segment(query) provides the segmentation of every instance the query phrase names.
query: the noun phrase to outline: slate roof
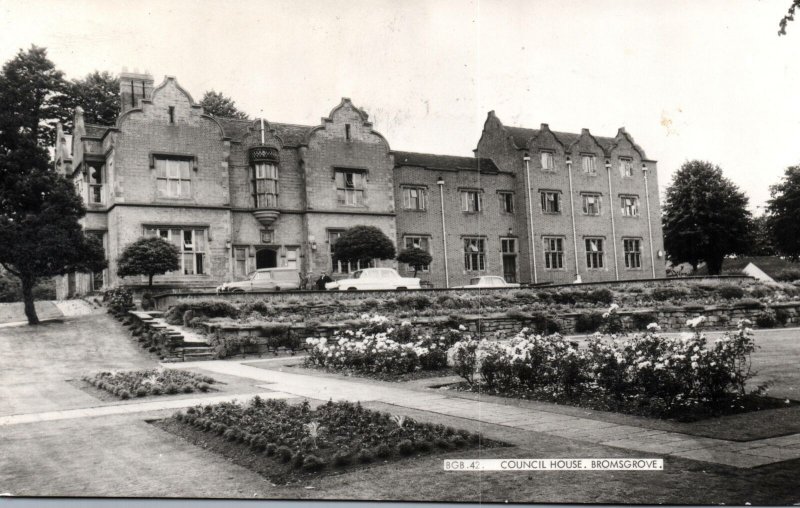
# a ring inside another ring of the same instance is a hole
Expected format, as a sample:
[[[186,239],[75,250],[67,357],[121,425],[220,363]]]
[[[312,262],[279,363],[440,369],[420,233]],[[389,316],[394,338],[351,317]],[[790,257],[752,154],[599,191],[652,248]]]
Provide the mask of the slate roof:
[[[540,130],[526,128],[505,126],[506,131],[510,133],[516,145],[521,148],[527,147],[529,140],[539,134]],[[571,133],[551,131],[562,144],[567,148],[573,143],[579,139],[581,135],[580,133]],[[593,136],[605,151],[609,151],[616,142],[616,138]]]
[[[441,155],[422,153],[398,151],[394,151],[395,163],[396,166],[405,165],[423,167],[429,169],[475,171],[480,164],[480,172],[495,173],[500,171],[491,159],[483,158]]]
[[[285,146],[299,146],[304,140],[306,135],[313,127],[309,126],[268,122],[269,124],[276,132],[283,142]],[[240,141],[246,136],[249,127],[253,124],[254,120],[246,120],[230,118],[215,118],[223,127],[225,134],[235,141]]]

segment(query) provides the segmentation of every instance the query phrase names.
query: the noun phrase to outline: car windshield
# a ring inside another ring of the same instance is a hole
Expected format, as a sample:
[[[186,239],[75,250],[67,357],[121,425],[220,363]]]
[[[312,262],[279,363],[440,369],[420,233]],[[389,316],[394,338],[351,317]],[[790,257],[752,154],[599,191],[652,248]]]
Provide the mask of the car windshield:
[[[363,273],[363,271],[361,270],[357,270],[359,271],[354,272],[352,276],[353,279],[357,279],[360,278]]]
[[[253,280],[269,280],[272,278],[272,274],[269,272],[256,272],[254,275]]]
[[[479,277],[475,277],[470,279],[470,285],[477,285],[481,282],[481,278]]]

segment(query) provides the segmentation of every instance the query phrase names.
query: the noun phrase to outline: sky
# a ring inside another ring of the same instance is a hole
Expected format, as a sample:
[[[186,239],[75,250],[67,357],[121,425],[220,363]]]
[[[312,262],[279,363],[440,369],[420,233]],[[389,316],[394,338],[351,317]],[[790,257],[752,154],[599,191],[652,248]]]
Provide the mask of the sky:
[[[152,73],[157,85],[165,75],[175,76],[197,101],[210,88],[232,96],[241,110],[270,121],[316,125],[346,96],[369,114],[375,129],[387,137],[392,149],[470,156],[478,141],[486,114],[493,109],[504,124],[535,128],[547,122],[552,130],[577,132],[586,127],[595,135],[613,136],[622,125],[657,164],[662,192],[682,163],[696,158],[713,162],[750,197],[752,211],[758,213],[787,166],[800,163],[800,20],[789,25],[787,36],[777,37],[778,24],[791,0],[582,0],[244,0],[228,1],[0,0],[0,63],[32,44],[47,47],[50,59],[71,79],[98,69],[118,73],[124,68]]]

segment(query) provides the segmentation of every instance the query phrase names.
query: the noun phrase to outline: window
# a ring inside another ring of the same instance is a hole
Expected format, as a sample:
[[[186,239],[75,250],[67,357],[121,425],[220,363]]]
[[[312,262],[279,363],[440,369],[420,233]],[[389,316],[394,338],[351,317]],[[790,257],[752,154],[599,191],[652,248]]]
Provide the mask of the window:
[[[604,265],[603,239],[597,238],[585,238],[587,267],[590,269],[601,269]]]
[[[464,238],[464,245],[465,267],[466,271],[485,271],[485,240],[480,238]]]
[[[635,217],[639,215],[639,201],[638,196],[620,196],[621,200],[622,208],[622,215],[629,217]]]
[[[623,246],[625,262],[625,267],[629,269],[641,269],[641,239],[623,239]]]
[[[362,261],[346,263],[334,260],[333,256],[334,246],[336,242],[344,232],[346,230],[328,230],[328,236],[329,254],[331,261],[331,271],[334,273],[340,273],[344,274],[353,272],[360,269],[369,267],[370,262],[360,262]]]
[[[426,210],[426,192],[425,188],[415,187],[405,187],[402,189],[403,195],[403,205],[404,209],[417,210]]]
[[[543,240],[544,246],[545,268],[552,270],[559,270],[564,268],[564,239],[557,237],[544,237]]]
[[[512,254],[516,253],[516,238],[501,238],[501,252],[504,254]]]
[[[360,172],[341,170],[335,170],[335,180],[337,192],[337,201],[339,206],[364,206],[364,174]]]
[[[89,166],[89,202],[92,204],[103,204],[103,168],[101,167]]]
[[[582,155],[582,164],[583,172],[592,175],[596,174],[596,159],[594,155]]]
[[[185,159],[155,158],[155,163],[157,174],[157,189],[159,197],[178,198],[191,198],[191,160]]]
[[[541,152],[540,156],[541,160],[541,164],[542,170],[547,171],[555,171],[555,163],[554,154],[551,152]]]
[[[404,236],[404,248],[408,249],[411,248],[415,248],[420,249],[426,252],[430,253],[429,237],[423,236]],[[422,272],[429,272],[429,265],[424,265],[420,268]],[[407,266],[407,271],[412,272],[414,271],[414,268],[410,266]]]
[[[243,277],[247,275],[247,247],[236,247],[233,249],[234,263],[234,272],[236,276]]]
[[[272,208],[278,206],[278,170],[276,165],[271,163],[258,163],[253,167],[254,175],[254,186],[255,208]]]
[[[345,124],[345,133],[346,141],[351,141],[351,125],[349,124]]]
[[[176,246],[180,252],[180,267],[179,271],[173,272],[169,272],[170,275],[202,275],[206,273],[205,267],[206,249],[206,229],[155,228],[147,228],[144,233],[148,236],[159,236]]]
[[[286,248],[286,268],[292,268],[296,269],[298,266],[298,248]]]
[[[582,194],[583,213],[586,215],[600,215],[601,211],[601,201],[602,199],[600,194]]]
[[[543,191],[540,193],[541,197],[541,201],[542,211],[546,213],[556,214],[561,213],[560,200],[560,193],[556,191]]]
[[[482,195],[480,191],[474,190],[468,190],[466,191],[462,191],[462,211],[467,212],[482,212]]]
[[[169,106],[168,109],[169,119],[169,123],[172,124],[174,123],[174,119],[175,107],[173,106]]]
[[[633,177],[633,163],[631,159],[624,158],[619,160],[619,167],[620,175],[624,177]]]
[[[501,212],[505,213],[514,214],[514,194],[511,192],[499,192],[499,196],[500,206]]]

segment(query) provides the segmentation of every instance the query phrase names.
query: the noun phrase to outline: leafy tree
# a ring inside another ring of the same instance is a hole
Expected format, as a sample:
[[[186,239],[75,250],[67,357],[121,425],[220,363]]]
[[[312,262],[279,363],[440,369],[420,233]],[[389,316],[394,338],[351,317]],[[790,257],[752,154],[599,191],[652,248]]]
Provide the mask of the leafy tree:
[[[143,237],[128,245],[118,259],[118,267],[117,274],[121,277],[140,275],[148,275],[148,286],[152,287],[153,276],[180,269],[179,258],[179,251],[176,246],[159,237]]]
[[[720,168],[708,162],[695,160],[686,162],[675,174],[667,191],[663,211],[663,225],[665,246],[670,260],[675,264],[689,262],[696,270],[698,263],[705,260],[710,274],[719,274],[725,255],[746,253],[750,247],[750,214],[747,209],[748,199],[731,181],[724,177]]]
[[[119,79],[115,76],[105,71],[95,71],[80,79],[76,79],[65,84],[64,93],[60,102],[61,112],[60,116],[66,132],[72,132],[74,111],[79,105],[84,111],[84,118],[86,123],[104,125],[113,125],[118,117],[120,110]]]
[[[390,239],[377,227],[360,225],[348,229],[339,237],[333,247],[333,256],[335,261],[348,262],[361,262],[365,264],[374,259],[393,259],[396,253],[394,245]]]
[[[210,90],[205,93],[199,104],[204,108],[204,112],[212,116],[224,118],[228,118],[249,119],[248,115],[237,108],[234,100],[220,92]]]
[[[747,254],[755,256],[772,256],[776,255],[777,251],[774,243],[773,236],[768,223],[769,217],[765,215],[753,218],[751,222],[751,230],[750,237],[752,240],[751,248]]]
[[[54,145],[55,133],[54,123],[63,117],[62,103],[65,86],[62,72],[56,69],[53,63],[47,58],[46,49],[33,46],[26,51],[20,50],[17,55],[4,65],[0,79],[0,147],[7,152],[22,144],[33,142],[45,147]]]
[[[797,261],[800,257],[800,166],[791,166],[786,169],[784,176],[778,184],[770,186],[771,199],[767,203],[767,225],[772,239],[778,252],[793,261]]]
[[[38,324],[39,320],[34,306],[34,287],[39,279],[75,272],[97,272],[105,268],[106,264],[103,248],[99,240],[85,235],[78,220],[85,215],[86,210],[73,185],[62,176],[46,169],[35,168],[28,171],[25,175],[9,174],[0,183],[0,262],[7,271],[20,279],[26,316],[30,325]]]
[[[780,20],[779,24],[779,28],[778,35],[780,36],[786,34],[786,27],[789,22],[794,20],[794,15],[797,8],[800,7],[800,0],[792,0],[792,1],[786,15]]]
[[[398,254],[397,259],[399,262],[407,264],[414,269],[414,277],[416,277],[418,271],[421,270],[432,262],[432,256],[426,251],[415,247],[411,247],[403,250]]]

